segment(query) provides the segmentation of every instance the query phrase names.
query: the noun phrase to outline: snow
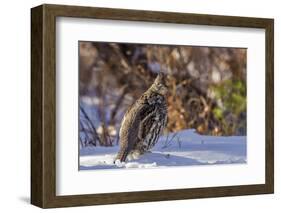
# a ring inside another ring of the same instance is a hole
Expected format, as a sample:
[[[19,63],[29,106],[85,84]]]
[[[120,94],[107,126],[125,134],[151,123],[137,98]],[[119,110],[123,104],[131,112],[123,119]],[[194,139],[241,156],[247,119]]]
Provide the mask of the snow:
[[[237,164],[246,163],[246,136],[230,136],[226,137],[218,136],[206,136],[198,134],[192,129],[161,136],[155,147],[149,152],[137,157],[135,156],[129,156],[127,162],[116,161],[114,165],[114,159],[119,149],[119,146],[107,147],[85,147],[80,149],[80,170],[112,169],[146,168],[159,168],[173,166],[181,166],[227,164]]]

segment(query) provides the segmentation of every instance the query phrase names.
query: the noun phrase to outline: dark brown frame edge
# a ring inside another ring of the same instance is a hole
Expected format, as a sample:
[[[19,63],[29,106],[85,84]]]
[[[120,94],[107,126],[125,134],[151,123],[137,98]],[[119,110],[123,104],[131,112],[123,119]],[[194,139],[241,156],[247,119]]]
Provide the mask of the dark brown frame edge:
[[[273,193],[274,189],[274,81],[274,20],[272,19],[226,16],[208,15],[132,10],[58,5],[42,5],[31,9],[31,204],[44,208],[74,206],[107,204],[141,202],[171,200],[225,196],[230,196],[260,194]],[[80,195],[56,196],[56,100],[56,71],[55,67],[56,61],[55,49],[56,25],[56,17],[70,17],[103,19],[137,21],[203,25],[260,28],[265,29],[266,35],[266,136],[266,179],[266,184],[233,186],[228,186],[188,189],[178,189],[151,191],[132,192]]]

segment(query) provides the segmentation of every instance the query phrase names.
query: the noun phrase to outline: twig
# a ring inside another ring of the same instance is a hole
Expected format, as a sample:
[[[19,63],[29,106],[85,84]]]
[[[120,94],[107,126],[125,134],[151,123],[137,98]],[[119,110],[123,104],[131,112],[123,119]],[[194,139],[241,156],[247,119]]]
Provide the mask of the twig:
[[[177,135],[177,140],[179,147],[180,148],[181,148],[181,144],[182,142],[178,136]]]
[[[169,136],[168,134],[165,142],[165,145],[161,148],[163,149],[168,147],[172,145],[172,141],[176,136],[178,133],[174,133],[170,140],[168,142],[168,138]]]
[[[90,126],[93,132],[93,139],[94,141],[98,141],[100,145],[101,143],[101,141],[94,126],[89,117],[81,105],[80,104],[80,109],[85,118],[88,122],[88,123]]]
[[[113,125],[114,123],[115,117],[121,104],[122,104],[125,94],[126,95],[128,87],[126,84],[121,90],[122,90],[122,92],[120,96],[119,96],[117,100],[114,108],[111,113],[110,120],[110,124]]]
[[[92,132],[91,132],[87,129],[85,128],[82,121],[81,120],[80,118],[80,132],[83,132],[85,135],[84,145],[86,146],[90,143],[87,143],[90,141],[88,133],[92,134]],[[82,142],[81,134],[80,137],[80,138]],[[96,144],[93,145],[96,146]]]

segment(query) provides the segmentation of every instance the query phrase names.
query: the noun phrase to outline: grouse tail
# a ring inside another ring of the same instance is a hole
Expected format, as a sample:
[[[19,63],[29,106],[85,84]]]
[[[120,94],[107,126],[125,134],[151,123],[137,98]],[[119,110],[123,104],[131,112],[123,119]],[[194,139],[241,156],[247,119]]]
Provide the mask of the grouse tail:
[[[119,151],[115,160],[115,162],[118,160],[120,160],[120,162],[125,162],[126,159],[129,153],[128,149],[124,149]]]

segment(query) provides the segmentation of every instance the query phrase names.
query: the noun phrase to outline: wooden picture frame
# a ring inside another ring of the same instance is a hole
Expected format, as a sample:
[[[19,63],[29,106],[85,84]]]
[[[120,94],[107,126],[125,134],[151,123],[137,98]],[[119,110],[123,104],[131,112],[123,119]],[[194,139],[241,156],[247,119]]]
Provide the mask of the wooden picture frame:
[[[119,9],[100,8],[73,6],[54,5],[42,5],[31,9],[31,204],[44,208],[75,206],[109,204],[186,199],[195,198],[200,198],[260,194],[273,193],[274,189],[274,72],[274,23],[273,19],[207,15],[146,11]],[[206,188],[178,189],[150,191],[143,191],[79,195],[59,196],[56,195],[56,66],[56,17],[88,18],[118,20],[169,23],[237,27],[258,28],[265,29],[266,39],[266,111],[266,146],[265,151],[266,153],[265,184],[233,186],[210,187]]]

